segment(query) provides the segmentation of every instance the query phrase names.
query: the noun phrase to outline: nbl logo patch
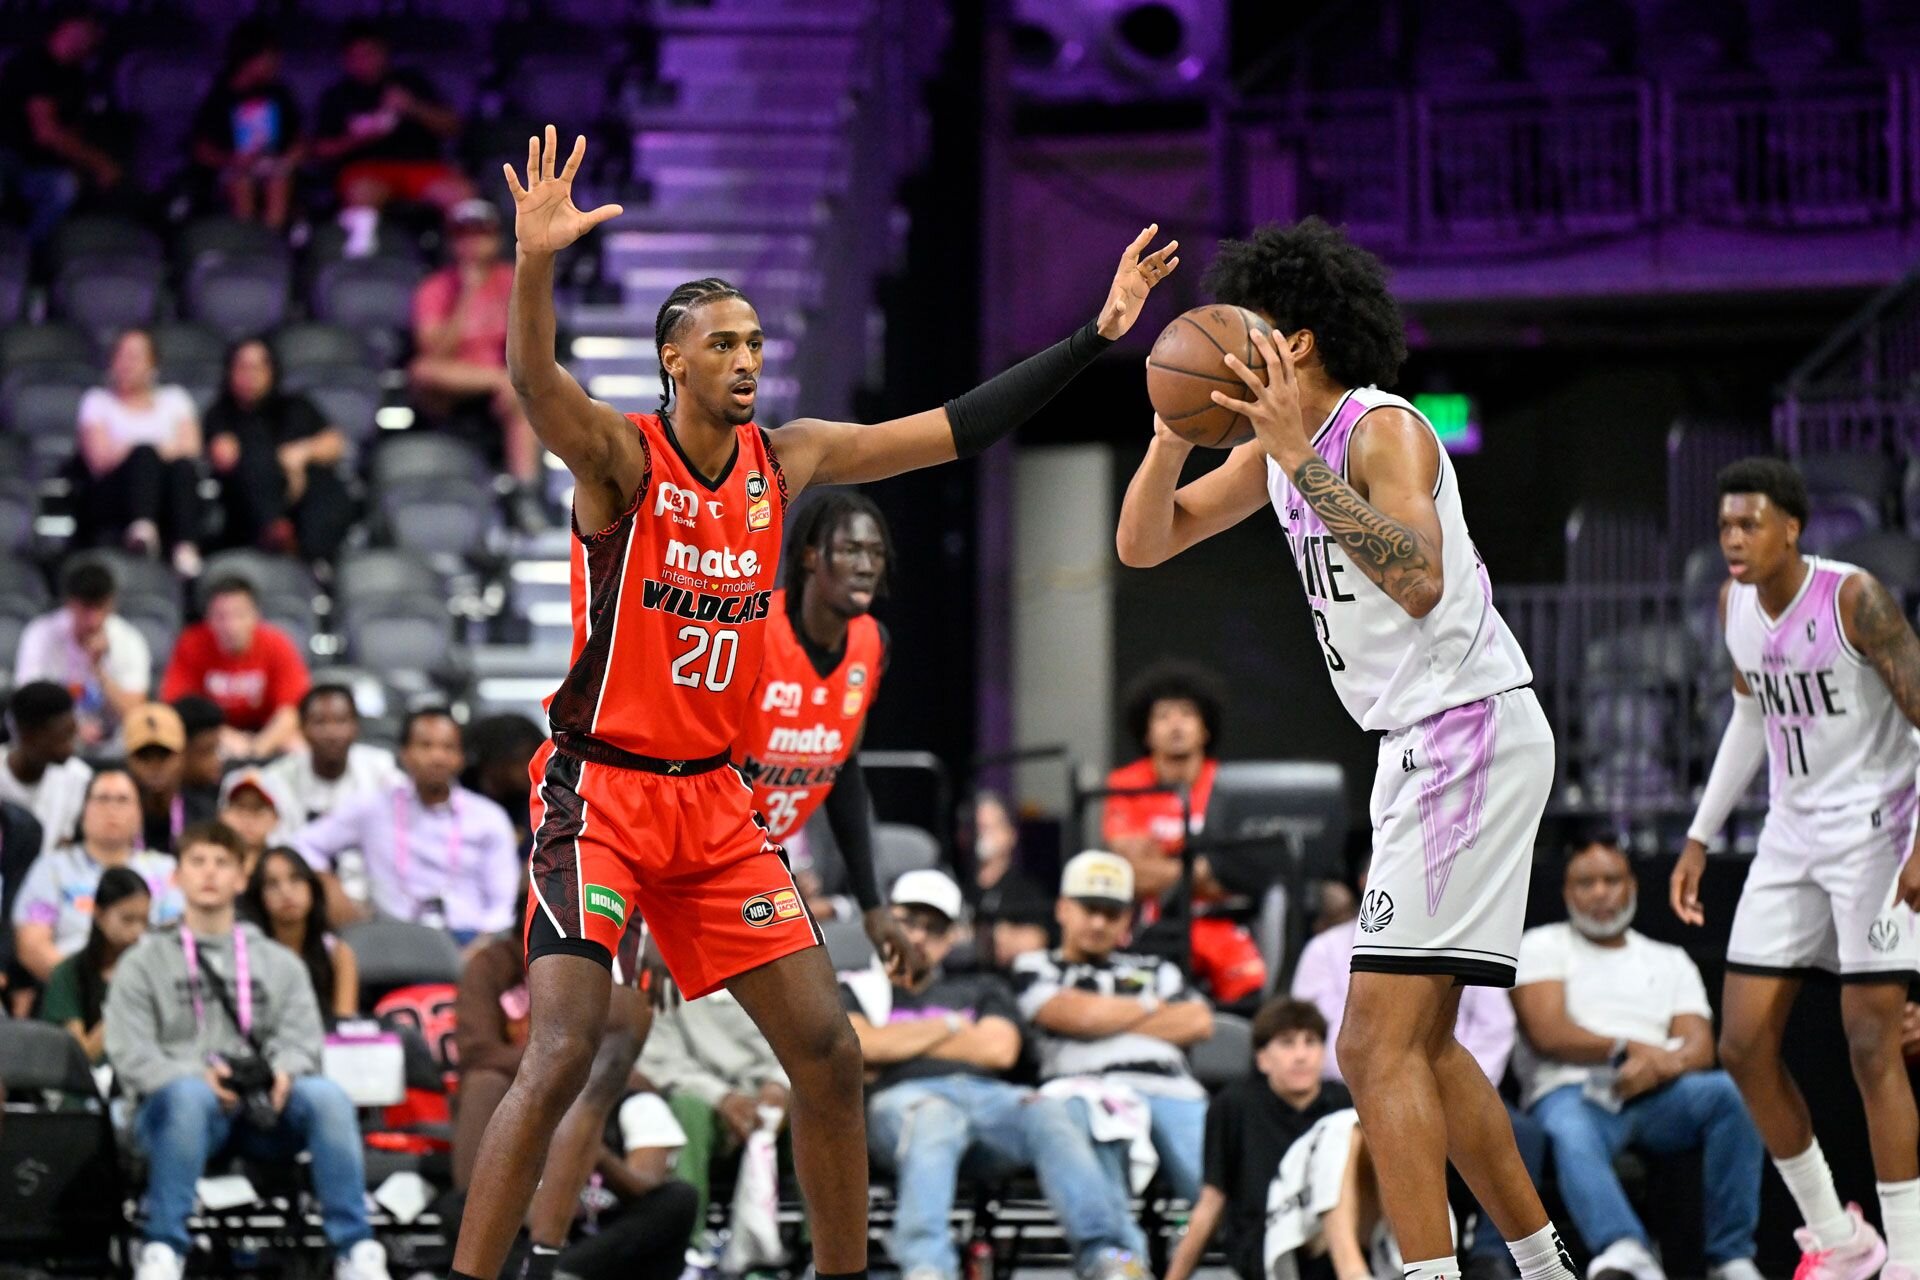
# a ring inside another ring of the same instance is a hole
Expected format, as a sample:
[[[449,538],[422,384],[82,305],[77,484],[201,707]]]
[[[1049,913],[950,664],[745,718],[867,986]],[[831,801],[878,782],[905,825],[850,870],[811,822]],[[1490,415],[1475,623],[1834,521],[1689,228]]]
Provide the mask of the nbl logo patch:
[[[742,918],[752,928],[764,928],[785,921],[801,918],[805,914],[798,894],[794,889],[788,888],[750,898],[742,905]]]
[[[1358,918],[1358,926],[1361,931],[1369,934],[1378,933],[1390,924],[1393,918],[1394,906],[1390,896],[1385,890],[1369,890],[1364,896]]]
[[[1899,925],[1892,919],[1882,918],[1875,921],[1868,930],[1867,939],[1869,945],[1875,952],[1886,953],[1894,951],[1899,946],[1901,931]]]
[[[749,472],[745,480],[745,492],[750,502],[757,502],[766,496],[767,490],[767,483],[762,473],[755,470]]]

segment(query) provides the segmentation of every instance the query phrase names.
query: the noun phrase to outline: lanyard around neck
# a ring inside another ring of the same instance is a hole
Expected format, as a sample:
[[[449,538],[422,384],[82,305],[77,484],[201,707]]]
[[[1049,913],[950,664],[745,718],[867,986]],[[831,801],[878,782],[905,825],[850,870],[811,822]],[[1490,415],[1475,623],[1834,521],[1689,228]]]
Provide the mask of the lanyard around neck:
[[[231,935],[234,954],[234,993],[238,1029],[243,1037],[250,1036],[252,1021],[252,993],[247,945],[244,932],[236,926]],[[180,934],[188,975],[188,981],[197,1028],[204,1026],[204,1009],[197,944],[189,927],[183,923]]]

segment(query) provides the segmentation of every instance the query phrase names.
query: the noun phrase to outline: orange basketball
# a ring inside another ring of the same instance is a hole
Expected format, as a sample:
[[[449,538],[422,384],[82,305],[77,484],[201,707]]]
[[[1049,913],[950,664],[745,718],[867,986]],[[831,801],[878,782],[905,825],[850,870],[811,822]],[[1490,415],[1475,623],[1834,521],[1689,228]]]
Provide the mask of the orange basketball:
[[[1237,306],[1214,304],[1193,309],[1177,317],[1161,332],[1150,354],[1147,369],[1148,394],[1155,410],[1170,429],[1197,446],[1229,449],[1254,438],[1250,420],[1214,403],[1209,393],[1217,389],[1234,399],[1248,400],[1252,394],[1241,378],[1225,365],[1224,358],[1230,352],[1264,379],[1264,361],[1251,338],[1256,330],[1271,335],[1271,327],[1258,314]]]

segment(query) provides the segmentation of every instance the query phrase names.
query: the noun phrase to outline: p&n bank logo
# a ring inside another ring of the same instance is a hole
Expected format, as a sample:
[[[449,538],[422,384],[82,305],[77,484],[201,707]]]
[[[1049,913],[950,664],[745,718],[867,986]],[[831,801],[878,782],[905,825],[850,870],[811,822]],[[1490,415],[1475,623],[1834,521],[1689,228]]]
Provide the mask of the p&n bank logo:
[[[677,523],[690,528],[695,526],[700,504],[698,495],[691,490],[664,483],[658,486],[654,508],[655,517],[665,516]]]
[[[785,716],[797,716],[801,710],[804,693],[803,686],[797,682],[774,681],[768,683],[763,699],[761,712],[776,711]]]

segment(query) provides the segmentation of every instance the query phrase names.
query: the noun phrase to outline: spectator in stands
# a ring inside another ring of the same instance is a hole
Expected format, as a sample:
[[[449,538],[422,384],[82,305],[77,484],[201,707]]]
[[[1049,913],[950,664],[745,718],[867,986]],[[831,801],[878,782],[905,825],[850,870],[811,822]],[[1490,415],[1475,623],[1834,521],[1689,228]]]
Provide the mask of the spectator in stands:
[[[0,801],[0,992],[30,982],[31,978],[16,966],[12,925],[14,901],[32,865],[41,855],[45,841],[41,826],[29,810],[12,801]]]
[[[185,730],[179,714],[164,703],[145,703],[128,714],[123,735],[128,749],[126,767],[138,787],[141,822],[140,842],[143,848],[170,853],[178,834],[190,824],[212,818],[215,806],[202,793],[190,796],[183,790]]]
[[[182,833],[180,879],[187,909],[180,929],[153,933],[121,960],[106,1004],[106,1051],[123,1086],[140,1100],[135,1124],[149,1163],[144,1241],[137,1258],[134,1280],[181,1280],[191,1243],[185,1227],[209,1160],[229,1149],[277,1164],[309,1152],[313,1192],[321,1204],[323,1228],[336,1256],[335,1280],[386,1280],[385,1254],[368,1225],[360,1132],[352,1104],[342,1088],[319,1074],[324,1037],[322,1021],[305,968],[298,957],[235,914],[242,887],[239,840],[220,823],[205,823]],[[256,1086],[244,1079],[256,1069],[269,1077]]]
[[[445,709],[412,711],[403,725],[400,764],[406,776],[394,785],[355,797],[300,830],[293,843],[316,869],[325,872],[330,919],[338,927],[366,914],[344,896],[332,871],[336,856],[356,847],[364,854],[373,908],[385,916],[448,929],[462,943],[515,925],[514,909],[523,876],[523,860],[508,817],[496,802],[456,784],[464,759],[460,726]]]
[[[359,985],[357,958],[351,946],[327,928],[325,894],[317,874],[294,849],[274,846],[261,855],[253,868],[241,905],[242,915],[303,960],[324,1020],[359,1016]]]
[[[415,71],[392,68],[389,42],[375,23],[350,24],[343,33],[342,63],[344,76],[324,93],[319,104],[313,153],[319,160],[339,164],[340,223],[348,233],[347,256],[365,256],[376,249],[380,209],[394,199],[432,203],[445,210],[474,193],[471,185],[460,171],[444,159],[445,144],[459,134],[461,123],[456,112],[446,105],[429,79]]]
[[[672,1175],[671,1154],[684,1144],[685,1136],[663,1098],[650,1088],[627,1096],[620,1106],[617,1122],[625,1159],[609,1149],[602,1154],[596,1168],[604,1187],[621,1200],[617,1207],[599,1214],[597,1233],[571,1245],[556,1259],[555,1274],[587,1280],[675,1280],[686,1269],[686,1249],[696,1226],[699,1195],[692,1186]]]
[[[516,927],[501,932],[469,951],[457,985],[454,1041],[460,1085],[454,1100],[454,1130],[452,1140],[452,1183],[456,1192],[467,1189],[487,1123],[510,1087],[527,1046],[529,999],[526,978],[523,931]]]
[[[981,901],[1010,873],[1016,870],[1015,863],[1018,846],[1018,827],[1005,798],[995,791],[983,790],[975,795],[972,806],[972,821],[967,830],[974,861],[974,900]]]
[[[1019,955],[1048,948],[1052,941],[1049,925],[1054,915],[1053,897],[1018,866],[1018,827],[1004,797],[990,789],[977,792],[971,807],[971,822],[963,827],[963,839],[972,852],[974,869],[972,893],[980,954],[988,956],[993,967],[1005,972]]]
[[[31,813],[42,829],[42,849],[49,850],[71,839],[81,813],[91,767],[74,755],[78,731],[74,701],[67,689],[44,679],[16,687],[7,705],[7,726],[11,743],[0,769],[0,801],[12,802]]]
[[[255,547],[276,553],[297,554],[309,561],[332,562],[351,523],[353,504],[339,467],[347,455],[347,438],[305,394],[282,391],[272,350],[266,342],[254,337],[240,342],[229,350],[221,393],[206,415],[207,452],[212,469],[221,482],[221,502],[226,516],[221,542],[227,547]]]
[[[765,1038],[733,997],[723,989],[697,1001],[680,1004],[657,1013],[637,1068],[663,1092],[687,1139],[677,1158],[676,1171],[698,1194],[697,1222],[705,1222],[711,1187],[711,1171],[717,1155],[736,1153],[760,1124],[760,1107],[788,1110],[789,1082]]]
[[[320,817],[352,798],[382,790],[400,778],[400,769],[391,751],[357,741],[361,724],[351,690],[337,682],[313,685],[299,702],[298,723],[304,748],[298,745],[266,767],[266,773],[278,783],[292,805],[287,820],[300,825]]]
[[[1191,1201],[1199,1194],[1207,1097],[1189,1071],[1184,1049],[1212,1035],[1213,1015],[1206,1001],[1191,990],[1173,962],[1118,951],[1128,931],[1135,895],[1132,864],[1115,854],[1096,850],[1078,854],[1064,867],[1057,916],[1063,934],[1059,949],[1020,956],[1013,969],[1020,1011],[1035,1029],[1043,1081],[1073,1081],[1095,1118],[1128,1114],[1148,1120],[1153,1145],[1174,1194]],[[1096,1127],[1093,1135],[1110,1149],[1109,1134]]]
[[[88,389],[79,406],[75,507],[87,538],[119,536],[128,548],[150,556],[170,547],[174,569],[184,577],[198,576],[202,566],[198,542],[204,523],[196,466],[203,450],[197,408],[184,387],[157,383],[157,357],[150,333],[135,328],[122,333],[113,344],[105,386]]]
[[[1142,672],[1127,692],[1125,716],[1129,732],[1147,754],[1109,773],[1105,785],[1109,789],[1177,788],[1167,792],[1109,797],[1104,804],[1103,836],[1109,848],[1133,866],[1143,925],[1157,920],[1166,897],[1178,889],[1181,878],[1181,856],[1188,833],[1182,828],[1184,790],[1193,832],[1201,828],[1218,765],[1215,755],[1220,735],[1222,699],[1213,675],[1190,664],[1165,661]],[[1219,902],[1226,895],[1205,856],[1195,858],[1192,889],[1195,903],[1203,906],[1190,927],[1194,976],[1217,1003],[1247,1001],[1266,988],[1266,963],[1248,930],[1228,919],[1204,915],[1204,904]]]
[[[1313,1004],[1280,996],[1263,1005],[1252,1022],[1256,1073],[1226,1086],[1210,1103],[1206,1118],[1205,1183],[1164,1280],[1191,1280],[1213,1235],[1224,1226],[1223,1251],[1242,1280],[1265,1280],[1271,1273],[1264,1256],[1270,1188],[1290,1148],[1325,1118],[1354,1105],[1345,1085],[1325,1078],[1321,1059],[1332,1042],[1328,1026]],[[1356,1126],[1342,1164],[1346,1167],[1337,1204],[1319,1217],[1318,1232],[1337,1280],[1368,1280],[1372,1272],[1368,1252],[1380,1208],[1367,1153]]]
[[[91,1063],[99,1064],[104,1054],[103,1006],[113,973],[121,957],[145,935],[152,906],[152,891],[144,878],[129,866],[118,866],[105,869],[93,894],[93,913],[88,939],[80,950],[60,962],[49,975],[40,1005],[40,1019],[66,1028],[84,1048]]]
[[[139,824],[138,795],[130,774],[111,767],[94,774],[88,785],[76,840],[36,859],[14,902],[14,934],[18,960],[35,979],[44,983],[58,963],[83,948],[90,934],[98,886],[105,871],[114,867],[131,868],[150,889],[152,923],[165,925],[180,917],[181,897],[174,883],[175,859],[169,854],[136,847]]]
[[[181,718],[185,739],[182,755],[181,790],[189,806],[199,810],[210,811],[220,803],[223,766],[221,747],[225,739],[225,719],[221,707],[209,698],[196,694],[190,694],[173,700],[171,705]]]
[[[1098,1157],[1086,1128],[1067,1100],[1041,1096],[1006,1079],[1020,1059],[1024,1028],[1012,991],[998,974],[949,975],[940,967],[952,950],[963,902],[958,884],[939,870],[914,870],[900,876],[890,893],[893,915],[922,946],[930,967],[918,984],[893,983],[862,998],[863,976],[842,987],[843,997],[873,1081],[869,1104],[869,1147],[877,1166],[896,1175],[898,1200],[888,1252],[908,1280],[959,1280],[960,1262],[949,1225],[960,1166],[969,1156],[1007,1174],[1032,1167],[1069,1243],[1080,1277],[1140,1277],[1146,1241],[1132,1217],[1130,1197]]]
[[[1310,1003],[1317,1009],[1327,1027],[1320,1057],[1326,1080],[1343,1081],[1335,1051],[1346,1004],[1355,931],[1351,923],[1333,925],[1309,938],[1297,962],[1291,988],[1293,999]],[[1463,988],[1453,1033],[1497,1088],[1504,1079],[1515,1048],[1516,1024],[1512,1005],[1503,989],[1480,986]],[[1477,1222],[1462,1266],[1465,1280],[1508,1280],[1517,1274],[1503,1238],[1470,1195],[1461,1199],[1462,1209]],[[1509,1116],[1521,1158],[1537,1183],[1544,1181],[1547,1165],[1548,1134],[1534,1118],[1508,1104]],[[1364,891],[1368,868],[1363,867],[1358,881]]]
[[[422,280],[413,297],[414,357],[408,372],[417,405],[425,419],[472,441],[495,466],[502,468],[521,486],[525,509],[539,479],[540,447],[506,375],[505,346],[514,267],[503,259],[498,210],[486,199],[472,198],[453,207],[447,220],[451,263]],[[515,516],[526,520],[532,513],[520,509]]]
[[[259,21],[243,21],[229,35],[224,67],[195,115],[192,128],[192,155],[208,192],[218,192],[233,217],[284,231],[288,221],[294,176],[306,149],[298,100],[281,78],[281,44],[271,26]]]
[[[546,737],[544,730],[523,714],[503,713],[481,718],[467,729],[469,763],[466,785],[499,804],[514,822],[517,842],[523,848],[531,847],[530,802],[532,791],[530,761]]]
[[[262,620],[255,589],[244,577],[229,576],[212,583],[207,592],[204,620],[186,628],[179,638],[162,682],[162,697],[171,702],[188,694],[202,694],[220,706],[226,721],[221,751],[226,760],[272,758],[288,748],[298,736],[298,705],[311,685],[305,657],[284,631]]]
[[[153,663],[146,640],[134,625],[115,614],[116,584],[111,569],[98,561],[83,560],[66,569],[62,581],[63,606],[32,620],[21,634],[14,675],[16,688],[37,680],[51,681],[71,691],[76,701],[74,712],[80,742],[90,747],[103,747],[115,741],[123,714],[149,697]]]
[[[246,852],[246,871],[252,876],[260,858],[271,846],[285,843],[302,823],[295,819],[292,803],[284,796],[279,782],[259,767],[247,767],[225,776],[219,790],[219,819],[234,830],[242,839]]]
[[[1759,1280],[1753,1257],[1763,1158],[1762,1141],[1730,1076],[1715,1067],[1711,1012],[1699,972],[1682,948],[1654,941],[1630,928],[1637,904],[1636,883],[1628,858],[1610,838],[1596,838],[1575,849],[1566,866],[1563,892],[1570,922],[1529,929],[1522,938],[1512,996],[1525,1046],[1518,1058],[1528,1106],[1550,1134],[1557,1179],[1576,1228],[1593,1257],[1588,1276],[1665,1280],[1647,1231],[1630,1205],[1612,1163],[1625,1147],[1664,1155],[1701,1148],[1704,1159],[1705,1256],[1710,1280]]]
[[[74,7],[56,15],[41,46],[15,54],[0,76],[0,192],[17,197],[28,209],[27,235],[36,243],[43,242],[84,193],[112,191],[121,184],[125,170],[114,152],[114,120],[98,75],[89,68],[101,44],[102,29],[95,15]]]
[[[1358,900],[1353,890],[1343,882],[1335,880],[1323,880],[1319,882],[1318,901],[1311,927],[1312,934],[1316,935],[1353,922],[1358,916]],[[1333,1042],[1329,1038],[1329,1050]]]

